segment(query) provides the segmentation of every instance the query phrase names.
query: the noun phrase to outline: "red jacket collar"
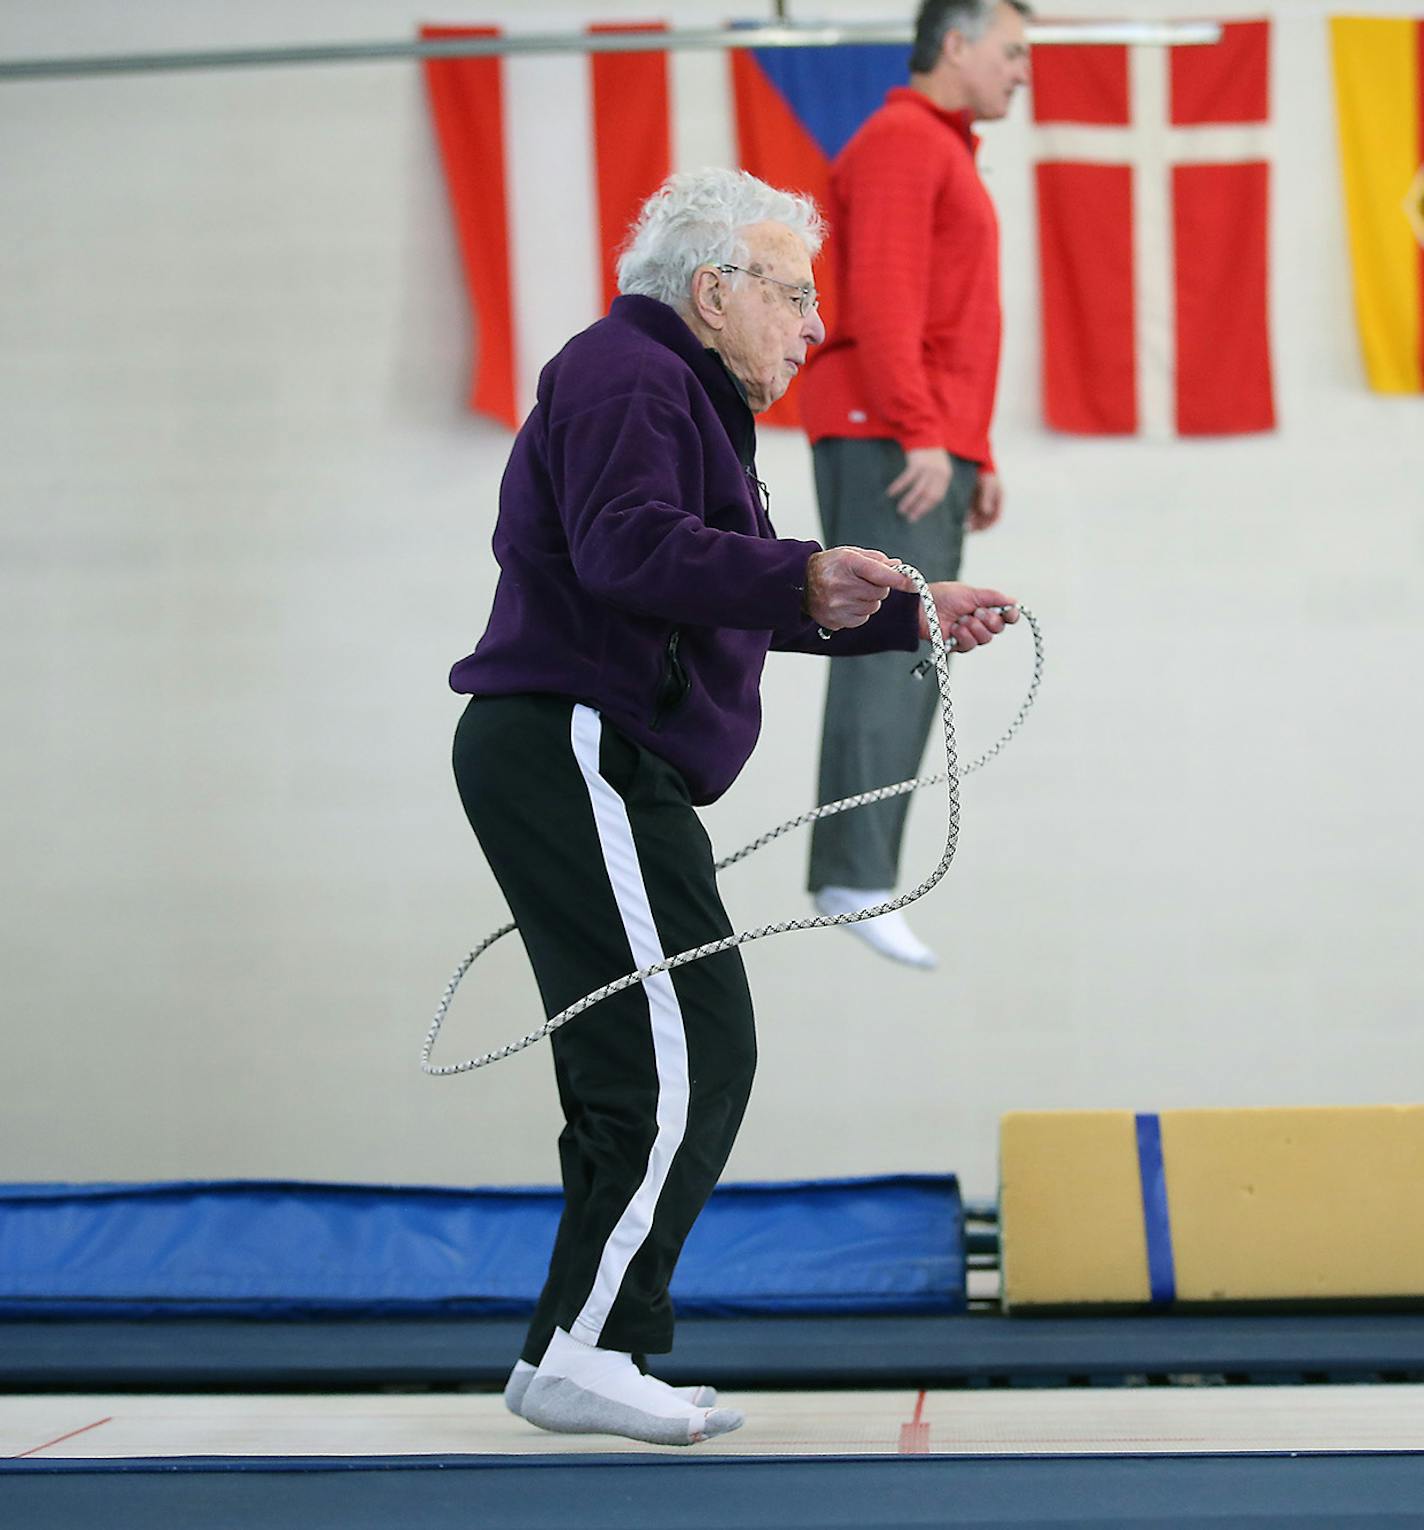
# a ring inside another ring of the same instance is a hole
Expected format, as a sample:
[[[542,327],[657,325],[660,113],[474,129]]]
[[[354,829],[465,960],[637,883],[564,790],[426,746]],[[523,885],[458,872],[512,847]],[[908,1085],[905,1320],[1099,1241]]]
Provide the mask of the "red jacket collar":
[[[886,97],[886,105],[895,102],[910,102],[918,105],[955,130],[971,149],[977,151],[979,137],[973,130],[973,119],[967,110],[946,110],[938,106],[922,92],[910,86],[895,86],[890,89]]]

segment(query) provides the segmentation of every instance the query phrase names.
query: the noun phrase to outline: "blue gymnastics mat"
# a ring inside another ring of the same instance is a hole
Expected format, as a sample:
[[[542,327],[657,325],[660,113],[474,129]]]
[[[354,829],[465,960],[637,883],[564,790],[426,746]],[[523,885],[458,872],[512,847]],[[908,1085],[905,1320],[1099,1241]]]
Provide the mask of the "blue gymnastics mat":
[[[189,1458],[88,1463],[0,1463],[0,1499],[8,1523],[30,1530],[68,1530],[81,1525],[127,1530],[173,1525],[193,1530],[467,1530],[473,1526],[515,1530],[960,1530],[1113,1527],[1136,1530],[1300,1530],[1417,1530],[1424,1497],[1424,1455],[1416,1453],[1344,1453],[1175,1456],[837,1457],[582,1456],[578,1457]]]
[[[219,1181],[145,1184],[0,1184],[0,1316],[172,1317],[176,1314],[265,1317],[414,1314],[528,1315],[542,1286],[562,1207],[561,1190],[543,1187],[453,1188],[276,1182]],[[709,1315],[807,1313],[947,1313],[965,1310],[965,1219],[955,1176],[906,1174],[832,1180],[731,1184],[718,1187],[687,1240],[671,1288],[679,1312]]]

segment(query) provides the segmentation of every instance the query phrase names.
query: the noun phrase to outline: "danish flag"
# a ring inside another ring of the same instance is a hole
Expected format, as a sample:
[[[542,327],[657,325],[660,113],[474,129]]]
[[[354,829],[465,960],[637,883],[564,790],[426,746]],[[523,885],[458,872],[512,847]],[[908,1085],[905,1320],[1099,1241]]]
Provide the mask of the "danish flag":
[[[1218,44],[1149,48],[1044,45],[1034,49],[1032,87],[1043,321],[1043,389],[1046,422],[1059,430],[1084,434],[1211,435],[1269,430],[1275,423],[1268,329],[1269,22],[1225,23]]]

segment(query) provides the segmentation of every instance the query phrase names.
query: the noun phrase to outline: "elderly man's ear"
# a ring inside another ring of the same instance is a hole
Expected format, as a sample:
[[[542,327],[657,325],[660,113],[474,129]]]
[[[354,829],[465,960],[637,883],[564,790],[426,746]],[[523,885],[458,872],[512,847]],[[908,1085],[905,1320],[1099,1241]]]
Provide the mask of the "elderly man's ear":
[[[709,327],[716,330],[723,328],[725,323],[723,288],[719,273],[705,266],[695,273],[692,289],[693,308],[698,317]]]

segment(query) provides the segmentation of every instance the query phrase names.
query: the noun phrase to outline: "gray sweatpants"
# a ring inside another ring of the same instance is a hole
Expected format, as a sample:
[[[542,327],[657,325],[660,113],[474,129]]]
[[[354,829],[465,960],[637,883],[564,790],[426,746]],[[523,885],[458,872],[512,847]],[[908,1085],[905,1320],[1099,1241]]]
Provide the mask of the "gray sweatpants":
[[[908,562],[932,582],[957,578],[966,518],[979,474],[978,464],[954,456],[952,483],[944,501],[914,524],[906,523],[884,491],[905,467],[905,455],[895,441],[832,438],[813,445],[816,486],[826,547],[852,545],[875,549]],[[939,701],[933,677],[917,678],[911,673],[918,659],[899,651],[832,660],[821,741],[818,804],[905,779],[917,773]],[[867,889],[893,888],[897,883],[902,835],[910,797],[906,795],[819,821],[813,827],[808,884],[812,893],[830,885]]]

